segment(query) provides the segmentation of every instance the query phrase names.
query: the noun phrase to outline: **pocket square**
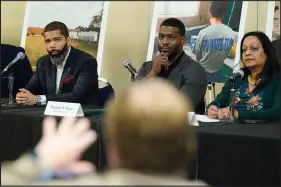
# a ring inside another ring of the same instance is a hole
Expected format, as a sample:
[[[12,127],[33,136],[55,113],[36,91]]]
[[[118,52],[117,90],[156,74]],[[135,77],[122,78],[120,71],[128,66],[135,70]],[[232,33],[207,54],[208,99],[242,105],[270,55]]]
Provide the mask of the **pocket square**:
[[[72,75],[70,75],[61,80],[62,85],[63,84],[67,84],[75,77]]]

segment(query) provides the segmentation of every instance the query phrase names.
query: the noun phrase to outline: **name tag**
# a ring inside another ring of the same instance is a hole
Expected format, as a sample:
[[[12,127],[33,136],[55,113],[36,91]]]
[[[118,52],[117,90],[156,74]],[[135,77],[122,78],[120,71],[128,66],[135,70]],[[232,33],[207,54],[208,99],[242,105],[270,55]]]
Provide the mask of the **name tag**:
[[[216,123],[221,121],[217,119],[211,119],[206,115],[200,115],[196,114],[193,112],[188,112],[188,120],[190,125],[195,126],[199,126],[199,120],[200,122],[211,123]]]
[[[195,126],[199,126],[198,120],[197,120],[195,112],[188,112],[188,117],[189,125]]]
[[[84,116],[84,114],[80,103],[59,102],[50,101],[49,100],[45,109],[44,115],[54,116],[69,117],[80,117]]]

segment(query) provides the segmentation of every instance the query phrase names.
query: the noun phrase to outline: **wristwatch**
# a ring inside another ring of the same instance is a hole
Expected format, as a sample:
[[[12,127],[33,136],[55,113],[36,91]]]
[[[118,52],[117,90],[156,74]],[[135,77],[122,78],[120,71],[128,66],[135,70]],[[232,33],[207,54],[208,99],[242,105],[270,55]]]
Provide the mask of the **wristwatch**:
[[[36,97],[36,105],[41,105],[41,97],[42,96],[38,95]]]

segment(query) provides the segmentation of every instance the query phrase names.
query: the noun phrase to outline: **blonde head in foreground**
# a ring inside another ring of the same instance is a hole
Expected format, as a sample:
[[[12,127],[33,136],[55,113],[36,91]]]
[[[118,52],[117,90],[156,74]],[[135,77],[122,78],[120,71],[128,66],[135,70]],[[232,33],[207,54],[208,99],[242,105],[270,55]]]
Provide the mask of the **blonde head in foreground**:
[[[145,80],[135,83],[128,88],[118,93],[115,98],[108,103],[107,108],[105,130],[107,140],[108,162],[110,168],[122,168],[149,173],[167,173],[183,171],[186,167],[188,162],[193,155],[195,146],[194,137],[190,127],[188,123],[187,114],[192,108],[189,101],[174,86],[163,80],[157,79],[152,80]]]

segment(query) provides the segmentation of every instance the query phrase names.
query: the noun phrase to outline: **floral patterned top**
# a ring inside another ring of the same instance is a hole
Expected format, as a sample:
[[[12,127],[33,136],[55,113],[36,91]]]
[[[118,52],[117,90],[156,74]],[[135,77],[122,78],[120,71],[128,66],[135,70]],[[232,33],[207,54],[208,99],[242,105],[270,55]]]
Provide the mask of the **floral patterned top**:
[[[257,93],[249,92],[248,83],[249,82],[244,82],[240,87],[236,93],[235,98],[234,108],[239,111],[247,110],[254,111],[262,110],[263,106],[263,95],[264,91],[262,89],[261,91]]]
[[[276,73],[272,78],[263,88],[249,92],[248,85],[248,79],[240,79],[235,81],[235,87],[236,91],[235,100],[235,104],[234,108],[238,111],[238,119],[265,120],[280,120],[280,77],[280,73]],[[232,85],[230,81],[227,81],[221,91],[217,96],[214,101],[211,102],[207,107],[207,112],[209,106],[214,105],[218,106],[221,108],[228,107],[230,104],[230,92]]]

